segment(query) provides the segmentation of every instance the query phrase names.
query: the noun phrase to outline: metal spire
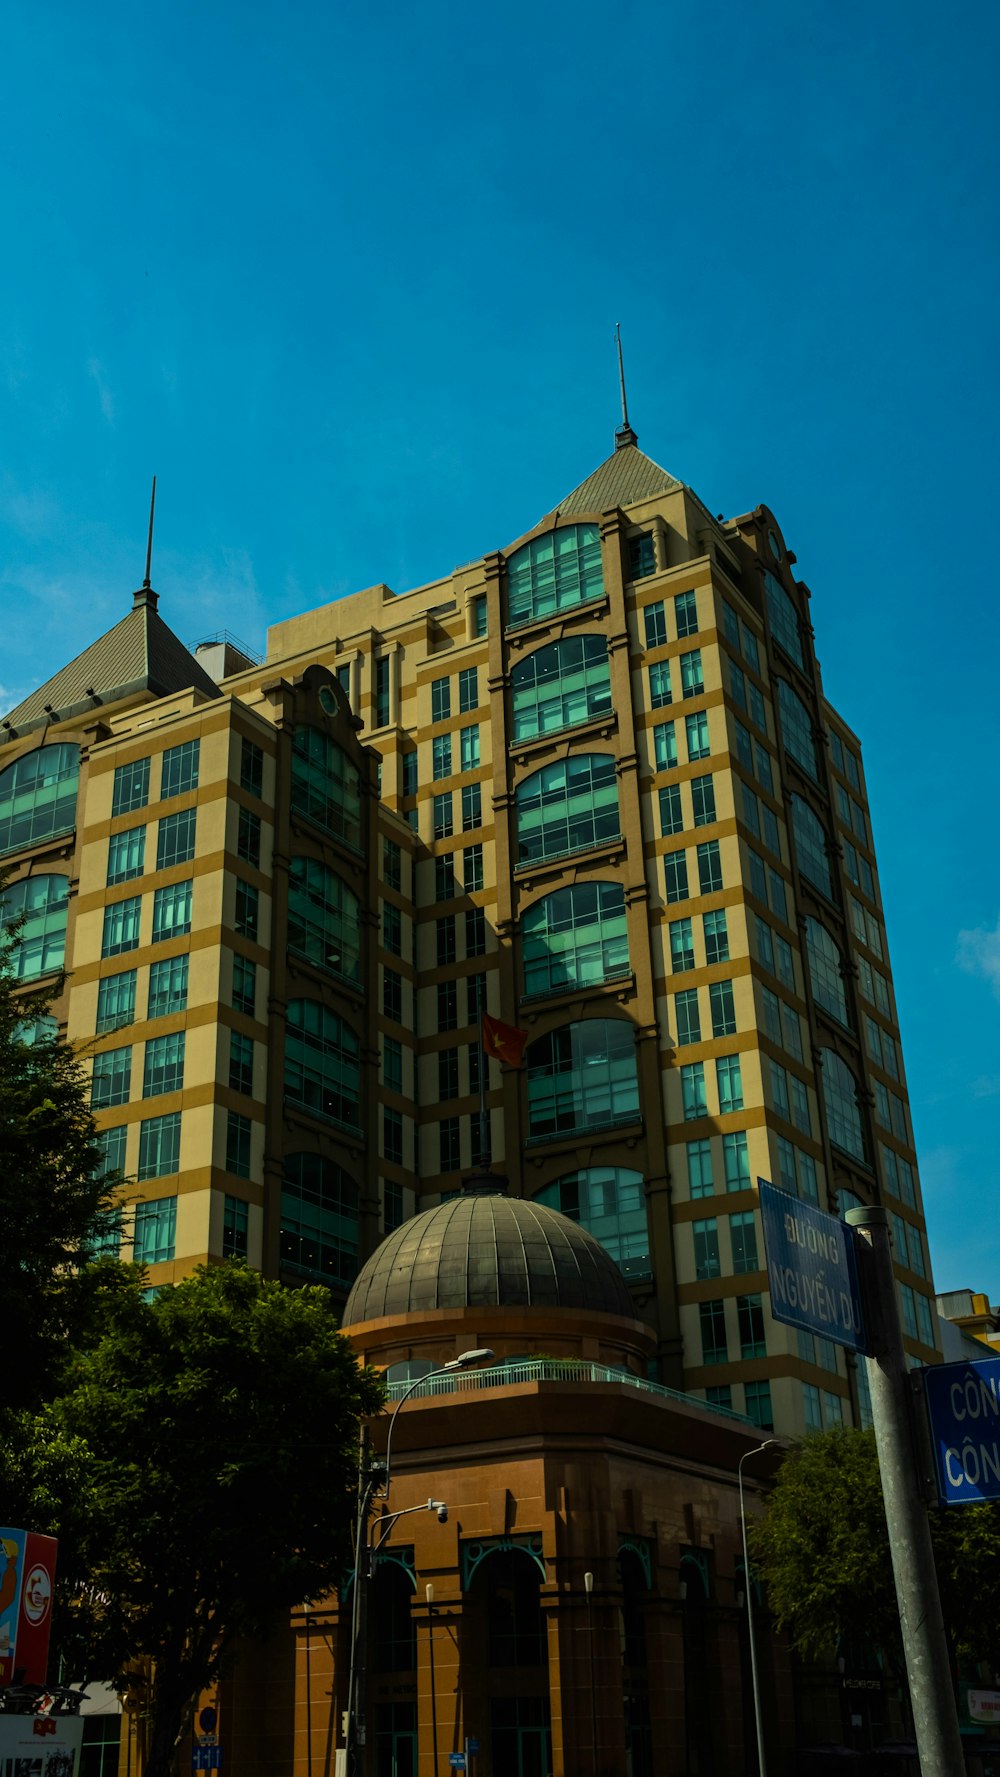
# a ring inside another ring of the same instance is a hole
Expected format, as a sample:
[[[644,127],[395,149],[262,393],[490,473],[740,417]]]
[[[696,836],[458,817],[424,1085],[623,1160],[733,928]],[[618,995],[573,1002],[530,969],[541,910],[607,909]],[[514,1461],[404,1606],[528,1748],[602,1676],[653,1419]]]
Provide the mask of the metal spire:
[[[134,593],[133,598],[134,607],[147,605],[155,610],[159,596],[152,590],[150,577],[156,490],[156,475],[152,479],[152,487],[147,542],[145,576],[141,588]]]
[[[616,337],[622,416],[622,424],[615,432],[615,449],[637,445],[637,436],[629,423],[620,331],[620,323],[616,323]]]

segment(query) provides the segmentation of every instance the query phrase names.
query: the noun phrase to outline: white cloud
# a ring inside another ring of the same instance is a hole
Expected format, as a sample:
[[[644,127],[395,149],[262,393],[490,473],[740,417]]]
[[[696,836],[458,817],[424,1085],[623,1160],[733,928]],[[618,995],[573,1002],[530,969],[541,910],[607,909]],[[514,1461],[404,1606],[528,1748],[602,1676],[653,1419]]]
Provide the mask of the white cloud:
[[[995,927],[992,931],[981,927],[959,932],[956,959],[959,967],[969,974],[981,976],[991,983],[995,993],[1000,997],[1000,916]]]
[[[87,363],[87,371],[96,386],[104,419],[109,426],[115,427],[115,409],[113,396],[106,379],[104,365],[95,357],[90,357]]]

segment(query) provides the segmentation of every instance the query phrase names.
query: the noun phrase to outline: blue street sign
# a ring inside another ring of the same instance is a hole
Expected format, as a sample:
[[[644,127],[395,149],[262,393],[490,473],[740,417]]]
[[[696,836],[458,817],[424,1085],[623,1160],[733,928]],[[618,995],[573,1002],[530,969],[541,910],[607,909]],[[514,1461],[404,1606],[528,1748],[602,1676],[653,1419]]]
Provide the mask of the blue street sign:
[[[466,1740],[466,1754],[474,1756],[479,1753],[480,1747],[478,1739],[469,1736]]]
[[[922,1372],[936,1467],[939,1498],[942,1504],[977,1503],[1000,1498],[1000,1356],[927,1367]]]
[[[449,1756],[449,1766],[454,1769],[463,1770],[466,1768],[466,1757],[464,1753],[453,1752]]]
[[[222,1761],[221,1756],[221,1747],[217,1744],[210,1745],[202,1744],[194,1747],[192,1751],[192,1770],[220,1770]]]
[[[772,1317],[793,1326],[819,1335],[858,1353],[867,1351],[856,1262],[853,1230],[834,1217],[759,1178],[758,1183]]]

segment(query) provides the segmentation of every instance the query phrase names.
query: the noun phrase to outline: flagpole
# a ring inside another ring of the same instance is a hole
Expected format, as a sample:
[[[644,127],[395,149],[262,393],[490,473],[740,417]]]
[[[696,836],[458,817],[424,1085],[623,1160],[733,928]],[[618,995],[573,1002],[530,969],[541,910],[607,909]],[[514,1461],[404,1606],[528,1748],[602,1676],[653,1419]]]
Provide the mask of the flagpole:
[[[488,1061],[484,1046],[483,1020],[484,1010],[480,1003],[479,1026],[479,1127],[480,1165],[484,1167],[490,1165],[491,1155],[487,1151],[487,1135],[486,1080]]]

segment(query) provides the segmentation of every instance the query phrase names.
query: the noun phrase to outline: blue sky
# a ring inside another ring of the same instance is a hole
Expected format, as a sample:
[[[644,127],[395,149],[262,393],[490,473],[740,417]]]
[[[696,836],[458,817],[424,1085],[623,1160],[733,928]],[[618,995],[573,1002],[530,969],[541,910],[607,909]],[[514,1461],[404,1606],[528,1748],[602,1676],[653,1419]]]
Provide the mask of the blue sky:
[[[994,751],[997,543],[982,531],[997,485],[998,133],[995,124],[1000,13],[994,5],[802,0],[509,5],[488,13],[455,4],[352,6],[220,0],[157,9],[17,0],[7,9],[0,100],[7,263],[0,289],[0,584],[4,615],[0,702],[5,710],[125,611],[142,574],[150,474],[159,475],[154,579],[166,619],[187,642],[225,626],[261,648],[266,624],[380,579],[401,591],[514,538],[607,455],[618,413],[612,327],[622,320],[632,419],[644,449],[726,515],[770,504],[809,584],[826,692],[862,735],[938,1288],[1000,1289],[998,1178],[1000,911]]]

